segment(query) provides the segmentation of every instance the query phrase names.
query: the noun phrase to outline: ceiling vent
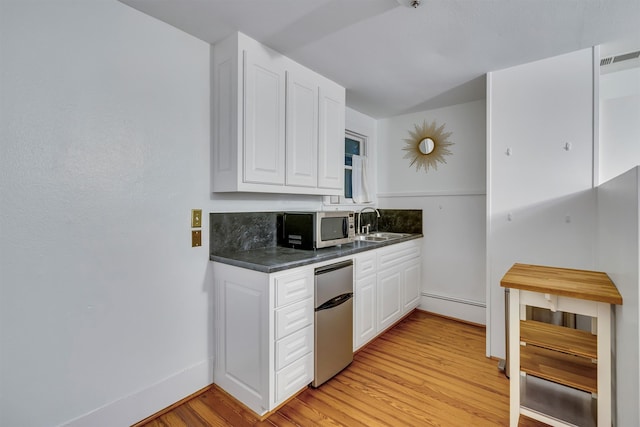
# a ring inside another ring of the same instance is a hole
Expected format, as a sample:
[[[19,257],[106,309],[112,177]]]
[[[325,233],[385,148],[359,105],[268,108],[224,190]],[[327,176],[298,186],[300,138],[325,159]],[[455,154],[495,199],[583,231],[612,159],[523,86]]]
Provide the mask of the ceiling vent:
[[[600,69],[602,74],[623,70],[631,68],[640,67],[640,50],[632,52],[607,57],[601,59],[600,64],[601,68]]]

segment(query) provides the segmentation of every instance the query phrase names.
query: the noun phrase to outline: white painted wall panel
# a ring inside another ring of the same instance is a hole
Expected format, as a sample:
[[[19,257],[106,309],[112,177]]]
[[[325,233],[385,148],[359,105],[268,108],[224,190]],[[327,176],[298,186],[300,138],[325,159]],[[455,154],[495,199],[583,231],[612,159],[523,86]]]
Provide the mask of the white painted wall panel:
[[[593,153],[592,125],[593,121],[593,75],[592,49],[579,51],[491,73],[488,77],[487,105],[488,126],[487,207],[488,227],[487,240],[489,355],[504,357],[504,293],[498,282],[514,262],[592,269],[594,265],[595,196],[592,189]]]
[[[638,403],[640,399],[640,348],[638,338],[640,334],[639,320],[640,254],[639,206],[640,194],[640,168],[636,167],[602,185],[597,189],[598,222],[597,269],[608,273],[623,297],[623,304],[615,308],[615,328],[616,332],[615,349],[615,383],[617,426],[635,426],[640,418]]]
[[[0,121],[1,148],[0,283],[0,425],[15,426],[57,425],[74,420],[77,425],[128,425],[211,383],[211,280],[208,263],[208,233],[203,233],[203,247],[191,249],[189,215],[192,208],[208,209],[209,107],[209,45],[115,1],[59,1],[51,2],[31,1],[3,1],[0,6],[0,34],[2,54]]]

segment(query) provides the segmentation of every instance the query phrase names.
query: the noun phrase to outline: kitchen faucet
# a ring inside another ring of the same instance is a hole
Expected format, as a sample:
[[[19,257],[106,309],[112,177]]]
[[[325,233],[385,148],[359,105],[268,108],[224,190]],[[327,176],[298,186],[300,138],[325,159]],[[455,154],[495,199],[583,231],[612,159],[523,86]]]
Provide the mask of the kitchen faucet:
[[[376,212],[377,218],[380,218],[380,212],[375,208],[368,206],[366,206],[360,210],[358,214],[358,226],[357,228],[358,234],[363,234],[362,230],[366,227],[366,233],[364,234],[368,234],[370,230],[369,231],[370,224],[366,225],[368,226],[362,227],[361,221],[361,217],[362,213],[367,209],[369,209]]]

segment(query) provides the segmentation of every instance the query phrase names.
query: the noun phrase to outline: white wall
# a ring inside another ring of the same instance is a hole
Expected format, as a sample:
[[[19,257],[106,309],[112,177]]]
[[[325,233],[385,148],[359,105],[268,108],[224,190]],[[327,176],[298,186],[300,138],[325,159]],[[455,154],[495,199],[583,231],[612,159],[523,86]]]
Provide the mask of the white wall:
[[[212,382],[213,344],[208,212],[321,209],[321,196],[210,193],[210,45],[114,0],[73,1],[1,0],[0,5],[0,254],[0,425],[22,426],[83,425],[100,426],[129,425],[154,413]],[[190,209],[204,210],[202,247],[190,248]]]
[[[640,252],[639,208],[640,192],[640,167],[635,167],[622,175],[603,184],[597,189],[598,222],[597,269],[607,272],[623,297],[623,304],[615,307],[615,326],[616,330],[615,361],[616,368],[615,383],[617,425],[622,427],[629,426],[636,426],[640,417],[640,346],[638,338],[640,334],[639,320]]]
[[[640,164],[640,67],[605,74],[600,76],[600,122],[599,177],[599,182],[605,182]]]
[[[515,262],[587,269],[594,269],[595,193],[592,189],[593,165],[592,111],[593,100],[592,81],[593,57],[591,48],[490,73],[487,80],[488,151],[487,220],[488,343],[487,354],[504,358],[505,353],[504,290],[500,286],[500,279]],[[565,149],[565,143],[570,143],[570,150]]]
[[[484,100],[415,113],[379,120],[378,141],[378,191],[380,196],[388,196],[447,193],[483,193],[485,189],[485,167],[486,139],[485,109]],[[410,160],[402,158],[406,152],[401,149],[405,146],[404,139],[410,138],[409,131],[413,131],[415,125],[421,126],[425,119],[429,125],[434,119],[438,126],[445,124],[444,132],[453,132],[448,139],[455,144],[449,148],[453,154],[445,157],[446,164],[439,163],[437,170],[430,169],[426,174],[423,168],[418,172],[415,166],[409,167]]]
[[[379,207],[385,208],[423,209],[423,214],[423,285],[421,307],[426,310],[482,324],[485,324],[485,195],[486,121],[484,100],[380,120],[378,128],[378,189]],[[440,164],[437,169],[417,172],[415,167],[409,167],[409,160],[403,158],[404,139],[409,137],[408,131],[414,129],[414,125],[421,125],[425,119],[430,123],[435,120],[438,125],[446,124],[445,131],[452,132],[449,140],[455,144],[451,147],[452,155],[446,157],[447,164]]]
[[[1,309],[0,424],[10,426],[52,426],[78,419],[77,425],[129,425],[211,382],[212,354],[207,232],[201,248],[190,248],[189,209],[208,207],[209,103],[209,45],[114,1],[18,1],[1,2],[2,65],[0,107],[2,144],[0,192],[1,202],[0,233]]]
[[[0,426],[51,426],[70,422],[77,425],[130,425],[212,382],[211,280],[206,217],[201,248],[190,248],[190,209],[201,208],[206,213],[247,199],[211,201],[209,182],[210,125],[209,108],[209,45],[114,0],[75,1],[69,0],[43,1],[0,1],[1,72],[0,77],[0,327]],[[272,199],[257,204],[274,209]]]

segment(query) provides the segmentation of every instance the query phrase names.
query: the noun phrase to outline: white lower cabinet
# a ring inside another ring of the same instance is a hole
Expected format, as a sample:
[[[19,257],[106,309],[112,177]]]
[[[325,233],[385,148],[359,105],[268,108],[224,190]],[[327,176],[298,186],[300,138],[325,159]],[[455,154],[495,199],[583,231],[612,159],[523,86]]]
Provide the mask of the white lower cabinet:
[[[308,385],[313,379],[314,332],[313,327],[313,267],[304,267],[268,274],[215,262],[214,266],[215,296],[215,320],[216,354],[214,372],[214,382],[257,414],[262,415],[274,409],[285,400]]]
[[[406,312],[418,306],[421,294],[421,262],[419,258],[406,263],[405,264],[404,273],[403,294],[404,302],[403,312]]]
[[[215,262],[213,268],[215,291],[215,336],[216,350],[214,370],[214,382],[258,415],[270,412],[314,380],[314,269],[329,262],[301,267],[269,274]],[[415,239],[354,255],[354,350],[366,344],[418,305],[420,297],[421,281],[420,258],[422,239]],[[348,258],[330,261],[337,262]]]
[[[375,251],[369,251],[356,256],[354,260],[355,267],[354,306],[354,350],[359,348],[377,335],[377,300],[376,296],[377,292],[376,279],[376,255]]]
[[[383,330],[395,323],[403,315],[402,292],[402,271],[400,267],[396,267],[382,271],[377,274],[377,304],[378,308],[377,327],[378,330]]]
[[[395,323],[404,315],[418,306],[420,300],[421,282],[421,252],[422,238],[388,246],[372,251],[366,252],[355,257],[355,275],[354,350],[363,346]]]

